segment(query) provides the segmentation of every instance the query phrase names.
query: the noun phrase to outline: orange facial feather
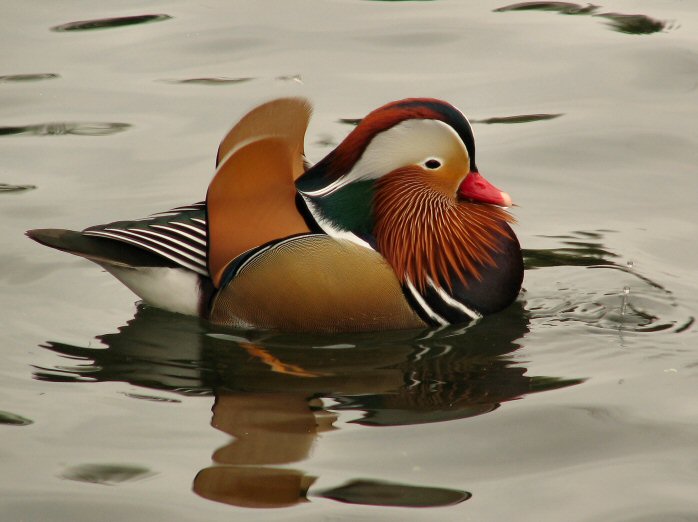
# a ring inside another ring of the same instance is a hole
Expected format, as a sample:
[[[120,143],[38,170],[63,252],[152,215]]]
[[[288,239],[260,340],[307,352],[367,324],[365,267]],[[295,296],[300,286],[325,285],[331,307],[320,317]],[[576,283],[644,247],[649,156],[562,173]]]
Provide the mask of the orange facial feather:
[[[481,267],[495,264],[492,253],[498,251],[498,237],[511,234],[504,225],[515,221],[511,215],[499,207],[461,201],[438,190],[430,182],[428,173],[416,167],[398,169],[377,181],[374,202],[374,210],[376,218],[375,233],[378,249],[391,265],[400,281],[404,284],[407,278],[420,290],[425,290],[430,278],[434,283],[451,288],[451,277],[456,276],[466,287],[470,278],[479,279]]]

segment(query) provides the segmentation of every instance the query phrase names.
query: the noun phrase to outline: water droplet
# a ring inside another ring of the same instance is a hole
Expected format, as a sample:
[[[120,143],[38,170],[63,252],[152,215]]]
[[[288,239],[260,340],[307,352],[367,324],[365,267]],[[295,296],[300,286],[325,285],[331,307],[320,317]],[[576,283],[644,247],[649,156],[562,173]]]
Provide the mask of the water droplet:
[[[630,287],[626,285],[623,289],[623,296],[620,313],[621,317],[621,324],[625,315],[628,303],[628,297],[630,293]]]
[[[286,75],[277,77],[277,80],[288,81],[292,81],[297,83],[302,84],[304,83],[300,74],[295,74],[297,75]]]
[[[628,260],[630,261],[627,261],[626,265],[628,269],[633,269],[634,267],[634,262],[632,260]]]

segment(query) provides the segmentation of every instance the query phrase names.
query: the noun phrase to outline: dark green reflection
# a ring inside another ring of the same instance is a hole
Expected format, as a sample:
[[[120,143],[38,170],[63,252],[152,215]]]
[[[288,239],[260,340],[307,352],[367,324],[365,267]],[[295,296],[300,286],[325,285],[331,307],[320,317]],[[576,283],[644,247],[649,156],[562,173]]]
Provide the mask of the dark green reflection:
[[[667,22],[662,21],[640,14],[635,14],[631,15],[615,13],[603,13],[596,16],[609,20],[609,26],[614,30],[622,33],[639,35],[656,33],[668,28]]]
[[[0,411],[0,425],[26,426],[34,423],[29,419],[14,413],[5,411]]]
[[[54,79],[60,78],[60,75],[53,73],[40,73],[38,74],[24,74],[6,75],[0,76],[0,83],[19,82],[33,82]]]
[[[469,499],[472,495],[468,492],[442,488],[419,487],[374,480],[355,480],[341,486],[323,491],[320,496],[350,504],[421,508],[426,507],[439,507],[457,504]]]
[[[608,25],[612,29],[622,33],[639,35],[656,33],[668,28],[670,24],[641,14],[599,13],[601,6],[591,4],[583,5],[566,2],[525,2],[509,5],[495,9],[494,12],[520,11],[550,11],[568,15],[588,15],[605,18],[609,21]]]
[[[90,30],[107,29],[167,20],[173,17],[165,14],[154,14],[152,15],[142,15],[99,19],[71,22],[52,27],[51,30],[58,32],[83,31]]]
[[[30,190],[36,189],[36,185],[15,185],[3,183],[0,183],[0,193],[17,192],[22,192]]]
[[[595,266],[600,265],[613,266],[617,266],[614,260],[619,256],[602,247],[604,246],[594,242],[576,241],[563,241],[564,247],[552,249],[523,249],[525,268],[529,270],[547,267],[562,266]]]
[[[386,332],[378,334],[300,335],[212,330],[198,320],[142,306],[135,317],[116,334],[106,334],[98,337],[107,349],[95,349],[48,341],[45,347],[70,358],[73,364],[36,370],[35,376],[42,380],[75,382],[124,381],[136,385],[188,394],[215,394],[218,389],[260,392],[300,393],[310,397],[333,398],[342,404],[340,408],[366,410],[364,417],[371,424],[407,424],[467,417],[492,410],[500,403],[530,393],[574,384],[580,381],[526,376],[526,370],[505,356],[519,347],[518,341],[529,331],[527,315],[519,303],[504,312],[489,317],[465,329],[452,327],[440,330]]]
[[[201,326],[198,319],[169,313],[153,308],[142,307],[128,324],[119,328],[119,333],[102,335],[97,338],[108,349],[96,349],[65,344],[57,342],[48,342],[44,347],[66,356],[71,364],[61,365],[51,369],[40,369],[34,374],[37,379],[58,382],[100,382],[123,381],[147,388],[174,391],[183,394],[198,394],[211,395],[213,391],[211,384],[209,362],[202,360],[202,341],[205,331]]]
[[[148,469],[140,466],[136,466],[119,464],[83,464],[67,468],[61,475],[62,478],[75,481],[107,485],[113,485],[142,479],[154,475],[154,473]]]
[[[165,82],[175,84],[184,84],[207,85],[228,85],[248,82],[255,79],[255,78],[250,77],[232,78],[226,77],[203,77],[199,78],[193,78],[174,80],[164,80]]]
[[[568,2],[534,2],[525,2],[509,5],[495,9],[494,12],[519,11],[527,11],[531,10],[542,11],[551,11],[569,15],[586,14],[590,14],[598,10],[599,6],[589,4],[585,6]]]
[[[526,123],[538,121],[542,121],[554,119],[563,115],[561,114],[527,114],[525,115],[519,115],[500,117],[494,117],[477,120],[470,120],[471,123],[492,124],[503,124]]]
[[[293,506],[318,496],[354,504],[412,507],[443,506],[461,502],[472,495],[466,491],[416,484],[387,483],[366,477],[352,479],[343,485],[315,492],[312,487],[317,478],[299,469],[280,467],[307,460],[321,433],[334,431],[338,410],[354,410],[357,423],[371,427],[422,424],[462,419],[490,412],[509,400],[580,383],[580,379],[528,376],[526,368],[511,357],[528,331],[528,315],[519,304],[467,328],[330,335],[297,335],[212,328],[196,319],[141,306],[134,318],[116,332],[97,337],[103,347],[83,347],[52,341],[43,346],[65,358],[53,368],[35,368],[34,377],[43,381],[82,383],[114,381],[185,395],[214,395],[212,426],[230,436],[230,441],[212,452],[213,464],[197,472],[192,487],[200,497],[235,506],[264,508]],[[69,469],[64,478],[102,483],[131,480],[130,471],[89,464]],[[129,394],[135,399],[173,402],[155,393]]]
[[[50,123],[35,124],[20,126],[0,126],[0,136],[20,135],[43,136],[71,135],[90,136],[103,136],[115,134],[127,130],[132,124],[113,122],[52,122]]]
[[[342,118],[337,121],[340,123],[349,125],[356,126],[360,123],[362,119],[360,118]]]

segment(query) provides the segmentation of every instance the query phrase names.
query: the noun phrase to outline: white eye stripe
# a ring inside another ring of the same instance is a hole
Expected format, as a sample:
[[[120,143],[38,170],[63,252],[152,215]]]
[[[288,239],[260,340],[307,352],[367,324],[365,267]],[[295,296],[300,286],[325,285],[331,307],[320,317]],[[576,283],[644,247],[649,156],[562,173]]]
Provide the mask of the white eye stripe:
[[[398,168],[410,165],[422,164],[431,159],[436,159],[444,163],[443,159],[456,151],[467,158],[467,150],[460,137],[450,125],[439,120],[423,119],[408,119],[376,135],[367,147],[361,157],[349,172],[321,189],[303,193],[314,198],[327,196],[351,183],[362,180],[376,179]]]
[[[439,120],[419,119],[412,119],[404,121],[388,130],[377,135],[369,145],[360,159],[348,175],[357,178],[375,178],[402,166],[419,163],[424,160],[439,159],[443,162],[443,157],[459,147],[467,156],[467,151],[460,137],[450,125]]]

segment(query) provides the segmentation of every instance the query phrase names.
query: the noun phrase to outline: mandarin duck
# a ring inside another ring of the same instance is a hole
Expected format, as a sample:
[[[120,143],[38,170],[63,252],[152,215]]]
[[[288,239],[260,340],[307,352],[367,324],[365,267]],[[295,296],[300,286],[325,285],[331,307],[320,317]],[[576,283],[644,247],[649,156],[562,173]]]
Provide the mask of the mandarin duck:
[[[459,110],[442,100],[419,98],[391,102],[366,115],[338,147],[311,168],[305,160],[303,142],[312,109],[305,99],[287,98],[270,101],[250,111],[221,141],[216,160],[217,168],[204,201],[137,219],[89,227],[81,232],[58,229],[32,229],[26,234],[39,243],[80,256],[99,264],[150,305],[176,312],[201,316],[213,323],[234,327],[323,332],[362,331],[427,327],[469,322],[507,307],[517,297],[523,278],[522,253],[507,211],[512,199],[483,178],[476,167],[474,138],[469,122]]]

